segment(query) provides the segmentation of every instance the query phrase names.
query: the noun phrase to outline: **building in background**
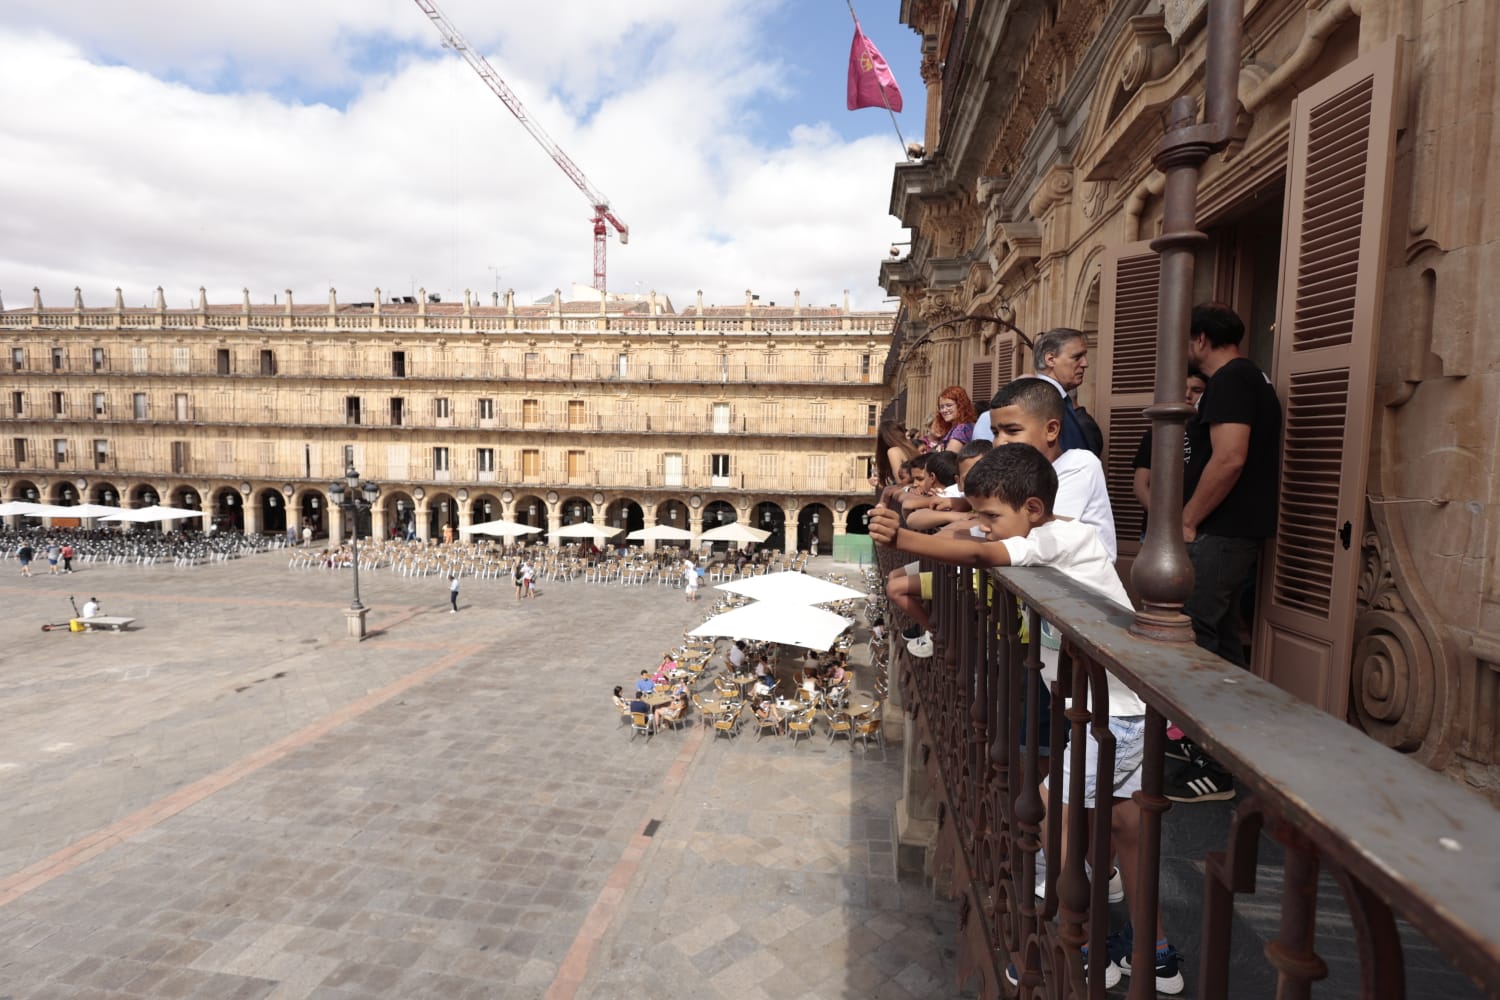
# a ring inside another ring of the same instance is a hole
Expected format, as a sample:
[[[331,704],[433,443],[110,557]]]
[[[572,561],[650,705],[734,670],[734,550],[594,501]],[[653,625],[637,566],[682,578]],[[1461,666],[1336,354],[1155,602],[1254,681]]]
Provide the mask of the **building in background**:
[[[0,499],[141,506],[158,503],[204,510],[201,527],[266,533],[310,524],[317,535],[348,533],[328,504],[328,485],[352,465],[383,489],[363,533],[437,539],[475,523],[506,517],[550,530],[582,520],[629,530],[660,523],[697,531],[736,520],[773,532],[768,545],[806,550],[815,536],[823,553],[847,530],[863,534],[873,434],[887,395],[879,370],[889,350],[894,314],[825,306],[761,304],[749,291],[742,306],[696,305],[680,313],[658,294],[568,300],[560,293],[539,305],[517,306],[513,294],[442,304],[420,296],[367,302],[294,305],[290,291],[271,304],[208,304],[201,293],[196,308],[168,309],[159,292],[152,308],[87,307],[78,292],[71,307],[46,307],[35,294],[31,307],[1,311]]]

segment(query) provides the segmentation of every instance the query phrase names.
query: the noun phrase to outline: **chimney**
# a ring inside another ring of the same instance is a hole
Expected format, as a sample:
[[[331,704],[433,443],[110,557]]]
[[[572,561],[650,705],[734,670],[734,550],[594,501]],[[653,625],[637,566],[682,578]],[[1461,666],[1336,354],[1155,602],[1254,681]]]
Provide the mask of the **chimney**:
[[[242,289],[242,311],[247,317],[251,312],[251,304],[250,293],[247,286]]]
[[[794,290],[794,315],[800,316],[801,312],[800,295],[800,290]]]
[[[654,316],[659,314],[659,306],[656,292],[654,289],[649,292],[648,303],[649,301],[649,314]]]
[[[427,293],[425,287],[419,289],[417,298],[418,306],[418,316],[425,319],[427,313],[426,309],[427,299]]]
[[[847,315],[850,311],[850,293],[848,289],[844,289],[843,292],[843,312]]]
[[[165,312],[166,306],[164,296],[164,292],[161,286],[157,286],[155,290],[154,301],[154,307],[161,312]]]
[[[745,296],[745,310],[747,314],[752,312],[754,296],[751,289],[746,289]]]
[[[34,311],[39,312],[42,310],[43,306],[39,287],[34,286],[33,291],[33,303],[32,307]]]
[[[291,289],[286,289],[285,292],[286,301],[285,308],[285,313],[290,316],[293,312],[293,293]]]
[[[563,297],[560,288],[554,288],[554,314],[558,316],[562,315],[562,309]]]
[[[376,317],[382,316],[382,290],[377,286],[374,290],[374,303],[373,312]]]
[[[698,315],[701,317],[703,313],[704,306],[703,305],[703,293],[701,289],[698,289],[696,298]]]
[[[124,308],[123,295],[122,289],[117,286],[114,291],[114,304],[117,312],[123,312]]]
[[[472,305],[472,294],[470,289],[466,288],[464,291],[464,300],[463,315],[467,316],[471,315]]]
[[[498,291],[492,291],[492,308],[498,308],[500,303],[500,297]]]
[[[74,291],[74,309],[78,311],[83,311],[84,305],[80,287],[75,286]]]
[[[336,289],[330,286],[328,297],[328,306],[330,315],[337,313]]]
[[[200,286],[199,308],[201,313],[207,313],[206,289],[204,286]]]
[[[515,316],[515,293],[514,289],[507,289],[505,296],[505,307],[507,316]]]

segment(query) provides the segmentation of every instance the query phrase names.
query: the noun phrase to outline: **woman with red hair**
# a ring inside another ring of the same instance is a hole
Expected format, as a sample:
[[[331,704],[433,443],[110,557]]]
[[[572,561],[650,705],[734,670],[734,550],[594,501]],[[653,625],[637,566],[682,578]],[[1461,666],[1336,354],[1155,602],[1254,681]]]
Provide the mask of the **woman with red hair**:
[[[944,450],[957,453],[971,440],[977,416],[975,408],[966,391],[961,386],[949,386],[938,397],[937,412],[932,429],[934,436],[940,436],[933,446],[933,450]]]

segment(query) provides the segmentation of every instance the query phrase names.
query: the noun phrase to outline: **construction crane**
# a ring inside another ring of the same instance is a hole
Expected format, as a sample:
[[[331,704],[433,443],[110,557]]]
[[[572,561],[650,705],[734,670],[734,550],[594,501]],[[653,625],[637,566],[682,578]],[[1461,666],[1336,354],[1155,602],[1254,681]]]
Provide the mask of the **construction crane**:
[[[628,243],[629,227],[614,214],[606,197],[596,189],[573,161],[530,115],[517,97],[485,59],[471,48],[462,35],[431,0],[413,0],[430,19],[443,37],[446,46],[453,49],[468,63],[568,177],[589,200],[593,210],[593,287],[602,293],[606,291],[606,266],[607,224],[617,230],[622,246]]]

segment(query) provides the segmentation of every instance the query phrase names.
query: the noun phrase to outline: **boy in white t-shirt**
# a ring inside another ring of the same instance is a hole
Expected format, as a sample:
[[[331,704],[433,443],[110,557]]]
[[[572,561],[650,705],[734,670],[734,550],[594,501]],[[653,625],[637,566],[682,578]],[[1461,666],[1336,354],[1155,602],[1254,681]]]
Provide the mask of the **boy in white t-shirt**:
[[[958,537],[945,533],[933,536],[902,528],[896,511],[878,506],[872,513],[868,531],[874,541],[915,555],[966,567],[1051,566],[1086,588],[1129,610],[1131,605],[1097,530],[1078,521],[1056,516],[1052,511],[1058,490],[1058,477],[1049,458],[1033,446],[1019,443],[998,446],[971,468],[965,479],[965,494],[986,538]],[[1108,673],[1109,728],[1116,741],[1115,770],[1110,782],[1112,794],[1111,854],[1118,857],[1127,893],[1135,888],[1140,809],[1130,796],[1139,789],[1144,742],[1144,702],[1127,686]],[[1162,933],[1159,909],[1156,922],[1156,990],[1174,995],[1184,988],[1176,952]],[[1096,782],[1097,747],[1088,735],[1084,809],[1093,807]],[[1130,955],[1113,950],[1105,974],[1106,989],[1129,970]],[[1057,820],[1067,826],[1070,754],[1062,760],[1064,814]],[[1044,656],[1055,670],[1056,656]],[[1004,421],[996,420],[997,436]]]
[[[1099,458],[1086,448],[1064,449],[1059,445],[1065,405],[1063,397],[1049,381],[1028,377],[1012,381],[997,393],[991,419],[996,445],[1007,443],[1024,443],[1032,445],[1051,461],[1058,478],[1058,488],[1053,512],[1059,516],[1071,518],[1096,528],[1112,563],[1117,559],[1116,531],[1104,471]]]

